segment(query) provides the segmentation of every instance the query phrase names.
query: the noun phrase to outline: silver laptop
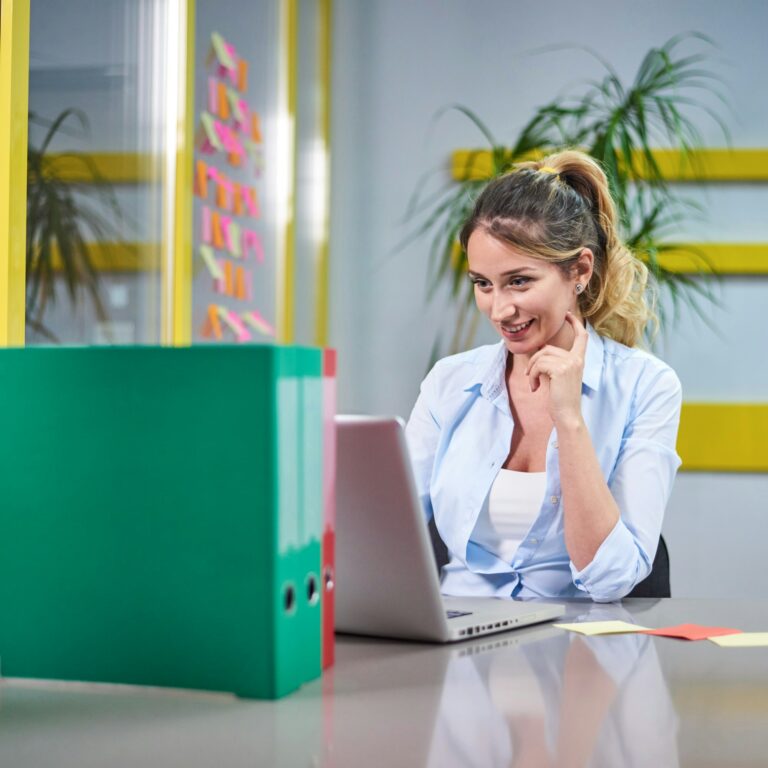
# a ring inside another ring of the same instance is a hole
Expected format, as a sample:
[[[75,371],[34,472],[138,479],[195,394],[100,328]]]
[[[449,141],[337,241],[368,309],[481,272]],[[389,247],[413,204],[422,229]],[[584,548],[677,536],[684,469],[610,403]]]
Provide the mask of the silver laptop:
[[[441,596],[436,565],[424,516],[416,490],[406,444],[402,419],[391,417],[337,416],[337,488],[335,629],[340,632],[438,642],[452,642],[554,619],[562,615],[566,609],[560,604],[520,601],[485,597],[469,598]]]

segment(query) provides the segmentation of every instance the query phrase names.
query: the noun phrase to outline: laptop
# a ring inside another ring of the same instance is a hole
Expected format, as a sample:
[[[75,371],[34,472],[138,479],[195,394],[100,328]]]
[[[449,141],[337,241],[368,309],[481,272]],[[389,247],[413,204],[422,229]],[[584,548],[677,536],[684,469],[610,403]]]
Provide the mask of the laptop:
[[[565,612],[564,605],[485,597],[456,598],[441,595],[435,559],[412,472],[402,420],[395,417],[337,416],[337,472],[335,629],[340,632],[444,643],[457,641],[555,619]]]

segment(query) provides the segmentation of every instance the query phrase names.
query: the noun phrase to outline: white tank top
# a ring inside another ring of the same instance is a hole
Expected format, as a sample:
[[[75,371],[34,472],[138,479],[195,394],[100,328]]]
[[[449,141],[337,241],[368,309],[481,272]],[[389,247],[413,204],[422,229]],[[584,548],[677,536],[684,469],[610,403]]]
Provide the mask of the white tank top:
[[[546,472],[532,473],[501,469],[498,474],[491,488],[488,503],[483,505],[470,539],[504,561],[509,563],[539,512],[546,489]]]

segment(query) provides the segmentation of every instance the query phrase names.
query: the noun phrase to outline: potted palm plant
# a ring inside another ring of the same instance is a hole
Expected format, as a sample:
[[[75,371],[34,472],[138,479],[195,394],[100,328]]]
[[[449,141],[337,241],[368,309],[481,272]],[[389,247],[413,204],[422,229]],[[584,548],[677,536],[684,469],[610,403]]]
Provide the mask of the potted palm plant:
[[[112,251],[106,243],[116,240],[123,217],[114,191],[88,156],[80,153],[50,153],[51,142],[65,129],[66,122],[76,120],[82,129],[87,129],[86,116],[78,110],[65,109],[50,124],[31,113],[29,122],[44,125],[46,131],[38,147],[29,142],[26,250],[26,325],[51,342],[58,342],[57,334],[45,324],[46,308],[57,299],[57,275],[61,275],[70,302],[74,306],[85,300],[90,301],[99,320],[107,321],[107,312],[100,296],[99,274],[94,264],[91,243],[97,243],[108,261]],[[73,185],[61,171],[61,163],[82,165],[87,184]]]
[[[600,58],[605,74],[601,80],[588,83],[581,94],[558,98],[539,108],[511,143],[501,144],[477,114],[464,106],[453,106],[476,126],[488,147],[465,154],[449,185],[428,195],[418,189],[409,204],[406,220],[413,228],[406,241],[425,235],[430,238],[430,295],[439,286],[448,284],[451,296],[459,300],[459,310],[447,351],[454,352],[470,347],[476,331],[479,313],[469,311],[474,301],[470,283],[465,279],[466,257],[457,244],[458,234],[481,190],[490,180],[513,169],[515,163],[570,147],[579,147],[600,161],[607,175],[617,207],[624,239],[635,255],[647,263],[656,287],[670,296],[673,313],[683,302],[701,314],[702,301],[715,300],[709,286],[691,275],[665,269],[661,258],[665,251],[686,247],[668,239],[683,214],[690,215],[692,206],[666,181],[653,150],[655,144],[677,149],[682,162],[692,162],[691,153],[701,143],[698,129],[690,113],[698,108],[717,122],[727,140],[728,130],[720,116],[696,98],[699,88],[716,94],[717,77],[705,67],[706,52],[685,53],[682,49],[688,41],[711,47],[712,42],[700,34],[692,33],[673,37],[663,45],[647,52],[631,83],[625,84],[609,64]],[[712,272],[702,255],[690,252],[701,271]],[[433,358],[445,351],[445,339],[437,339]],[[661,325],[666,321],[660,310]]]

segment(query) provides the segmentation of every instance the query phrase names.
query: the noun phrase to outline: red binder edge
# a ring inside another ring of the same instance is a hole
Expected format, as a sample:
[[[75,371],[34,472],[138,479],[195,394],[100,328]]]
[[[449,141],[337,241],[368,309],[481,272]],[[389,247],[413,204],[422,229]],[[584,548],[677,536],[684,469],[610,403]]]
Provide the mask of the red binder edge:
[[[322,614],[322,668],[327,669],[333,665],[335,656],[334,612],[335,580],[335,494],[336,472],[336,431],[334,419],[336,411],[336,371],[337,359],[336,350],[325,348],[323,358],[323,421],[324,439],[323,462],[323,525],[322,548],[322,575],[323,591]]]

